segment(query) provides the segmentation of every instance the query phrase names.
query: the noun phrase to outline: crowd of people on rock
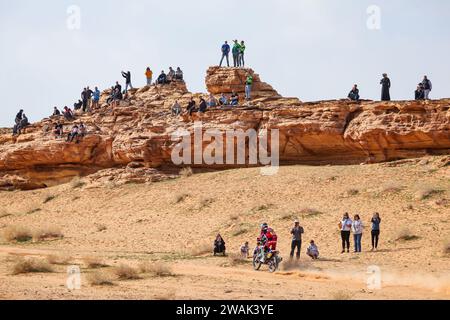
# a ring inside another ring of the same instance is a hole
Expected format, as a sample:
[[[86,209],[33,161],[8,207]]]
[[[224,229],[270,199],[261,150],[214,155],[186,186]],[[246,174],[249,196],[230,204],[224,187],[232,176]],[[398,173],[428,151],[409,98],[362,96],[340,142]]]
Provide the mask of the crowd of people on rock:
[[[418,84],[416,89],[414,93],[415,100],[429,100],[429,96],[432,90],[432,84],[428,77],[424,75],[424,78],[422,82]],[[391,101],[390,89],[391,87],[391,81],[386,73],[384,73],[380,83],[381,87],[382,85],[381,101]],[[348,99],[355,101],[360,101],[359,89],[357,84],[355,84],[352,89],[348,95]]]
[[[353,233],[353,245],[355,253],[362,253],[362,241],[365,225],[362,221],[359,214],[354,215],[352,220],[347,212],[339,222],[338,227],[340,232],[342,245],[342,254],[350,252],[351,243],[350,238]],[[267,255],[277,250],[278,237],[274,229],[270,227],[266,222],[261,225],[261,232],[257,239],[257,247],[253,253],[260,252],[259,260],[264,263]],[[294,255],[297,260],[301,258],[302,238],[305,232],[299,221],[295,219],[294,225],[290,231],[292,238],[290,253],[290,258],[294,260]],[[370,221],[371,227],[371,239],[372,251],[378,250],[380,231],[381,218],[379,213],[374,213]],[[214,242],[214,255],[221,254],[226,255],[226,250],[225,241],[219,233]],[[314,260],[319,259],[320,254],[319,249],[314,240],[310,240],[309,245],[306,250],[307,256]],[[243,259],[250,258],[250,253],[249,242],[245,242],[239,249],[239,253]]]

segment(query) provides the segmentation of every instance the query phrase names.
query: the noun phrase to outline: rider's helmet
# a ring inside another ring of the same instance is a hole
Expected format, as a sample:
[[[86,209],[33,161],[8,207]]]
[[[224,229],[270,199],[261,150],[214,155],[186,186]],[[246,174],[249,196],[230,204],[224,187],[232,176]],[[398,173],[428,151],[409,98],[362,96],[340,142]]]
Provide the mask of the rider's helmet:
[[[267,223],[263,223],[262,225],[261,223],[261,231],[267,231],[269,227]]]

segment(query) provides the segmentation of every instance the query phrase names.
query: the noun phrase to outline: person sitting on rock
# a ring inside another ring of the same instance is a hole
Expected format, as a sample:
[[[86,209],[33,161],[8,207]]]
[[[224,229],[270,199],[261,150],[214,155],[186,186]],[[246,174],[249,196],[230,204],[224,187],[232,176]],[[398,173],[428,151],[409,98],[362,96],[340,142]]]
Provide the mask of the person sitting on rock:
[[[191,98],[190,102],[188,104],[187,108],[186,108],[188,113],[189,113],[190,116],[192,116],[192,112],[193,113],[197,111],[196,108],[196,104],[193,98]]]
[[[172,67],[169,67],[169,71],[167,75],[167,79],[170,83],[171,82],[175,80],[175,72]]]
[[[415,100],[424,100],[425,98],[423,87],[423,84],[419,83],[415,91]]]
[[[356,84],[355,84],[352,89],[348,95],[348,98],[353,101],[359,101],[360,97],[359,94],[359,90]]]
[[[175,79],[179,81],[183,81],[183,71],[179,68],[181,67],[177,67],[177,69],[175,73]]]
[[[87,129],[85,125],[83,125],[85,124],[81,122],[79,126],[79,136],[83,138],[85,137],[87,133]]]
[[[82,100],[79,99],[78,102],[74,103],[74,110],[80,110],[82,108],[83,104]]]
[[[204,98],[200,98],[199,111],[201,113],[205,113],[207,110],[207,104]]]
[[[164,71],[162,71],[158,78],[156,83],[159,84],[163,85],[168,83],[167,75],[166,75]]]
[[[63,109],[63,115],[67,121],[71,121],[75,119],[74,118],[73,111],[69,108],[66,106]]]
[[[78,138],[79,134],[79,129],[78,125],[74,125],[70,133],[69,133],[67,138],[67,142],[73,142],[75,138]],[[78,143],[78,140],[77,141]]]
[[[171,109],[173,117],[174,116],[179,116],[181,114],[182,110],[181,106],[180,105],[177,100],[176,102],[175,100],[175,102]]]
[[[121,93],[118,88],[116,88],[114,93],[112,105],[113,107],[117,107],[118,106],[120,101],[124,98],[123,97],[122,91]]]
[[[231,96],[231,105],[234,106],[238,106],[239,104],[239,95],[234,92],[233,92]]]
[[[15,118],[15,124],[17,125],[21,122],[23,115],[24,110],[21,109],[17,114]]]
[[[60,116],[61,114],[61,113],[57,107],[55,105],[54,110],[52,116]]]
[[[210,94],[208,100],[207,104],[209,108],[210,107],[217,107],[218,103],[217,99],[215,98],[213,94]]]
[[[214,256],[216,256],[218,254],[223,254],[225,257],[226,253],[226,249],[225,242],[221,235],[219,234],[218,233],[214,242]]]
[[[21,134],[21,130],[25,128],[29,125],[28,119],[24,113],[22,113],[22,118],[19,123],[14,126],[13,131],[13,135],[19,135]]]
[[[219,99],[219,105],[224,106],[228,105],[228,99],[226,95],[222,93],[220,98]]]
[[[63,125],[59,123],[55,123],[54,130],[53,132],[55,136],[55,139],[62,138],[63,134]]]

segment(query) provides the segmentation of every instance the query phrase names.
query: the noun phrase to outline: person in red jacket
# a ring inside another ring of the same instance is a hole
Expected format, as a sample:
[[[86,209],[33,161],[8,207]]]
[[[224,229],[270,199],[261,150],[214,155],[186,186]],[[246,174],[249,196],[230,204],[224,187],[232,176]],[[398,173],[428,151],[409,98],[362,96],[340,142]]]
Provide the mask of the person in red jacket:
[[[277,241],[277,236],[275,232],[271,227],[270,229],[267,223],[263,223],[261,226],[261,233],[258,239],[258,243],[260,243],[264,246],[264,250],[262,250],[261,254],[262,256],[260,260],[264,263],[265,258],[266,254],[272,251],[276,251]]]

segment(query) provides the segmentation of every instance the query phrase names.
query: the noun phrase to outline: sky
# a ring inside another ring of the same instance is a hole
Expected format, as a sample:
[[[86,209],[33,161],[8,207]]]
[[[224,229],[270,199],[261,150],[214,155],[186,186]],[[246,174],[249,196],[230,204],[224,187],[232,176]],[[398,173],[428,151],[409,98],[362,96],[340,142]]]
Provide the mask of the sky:
[[[380,100],[381,89],[379,83],[382,73],[387,72],[392,82],[391,96],[395,100],[411,99],[417,84],[426,74],[433,83],[432,98],[450,97],[450,1],[442,0],[232,0],[225,1],[213,0],[126,0],[70,0],[0,0],[0,87],[5,90],[0,107],[0,127],[12,126],[16,112],[22,107],[32,123],[52,114],[53,106],[73,106],[85,86],[107,89],[117,80],[124,82],[119,72],[129,69],[133,75],[133,85],[139,87],[145,84],[145,67],[150,66],[155,73],[179,66],[183,69],[189,90],[193,92],[206,92],[204,80],[208,66],[219,64],[221,55],[220,50],[224,40],[246,40],[246,63],[284,96],[297,97],[304,101],[312,101],[345,98],[354,83],[358,83],[362,98]]]

